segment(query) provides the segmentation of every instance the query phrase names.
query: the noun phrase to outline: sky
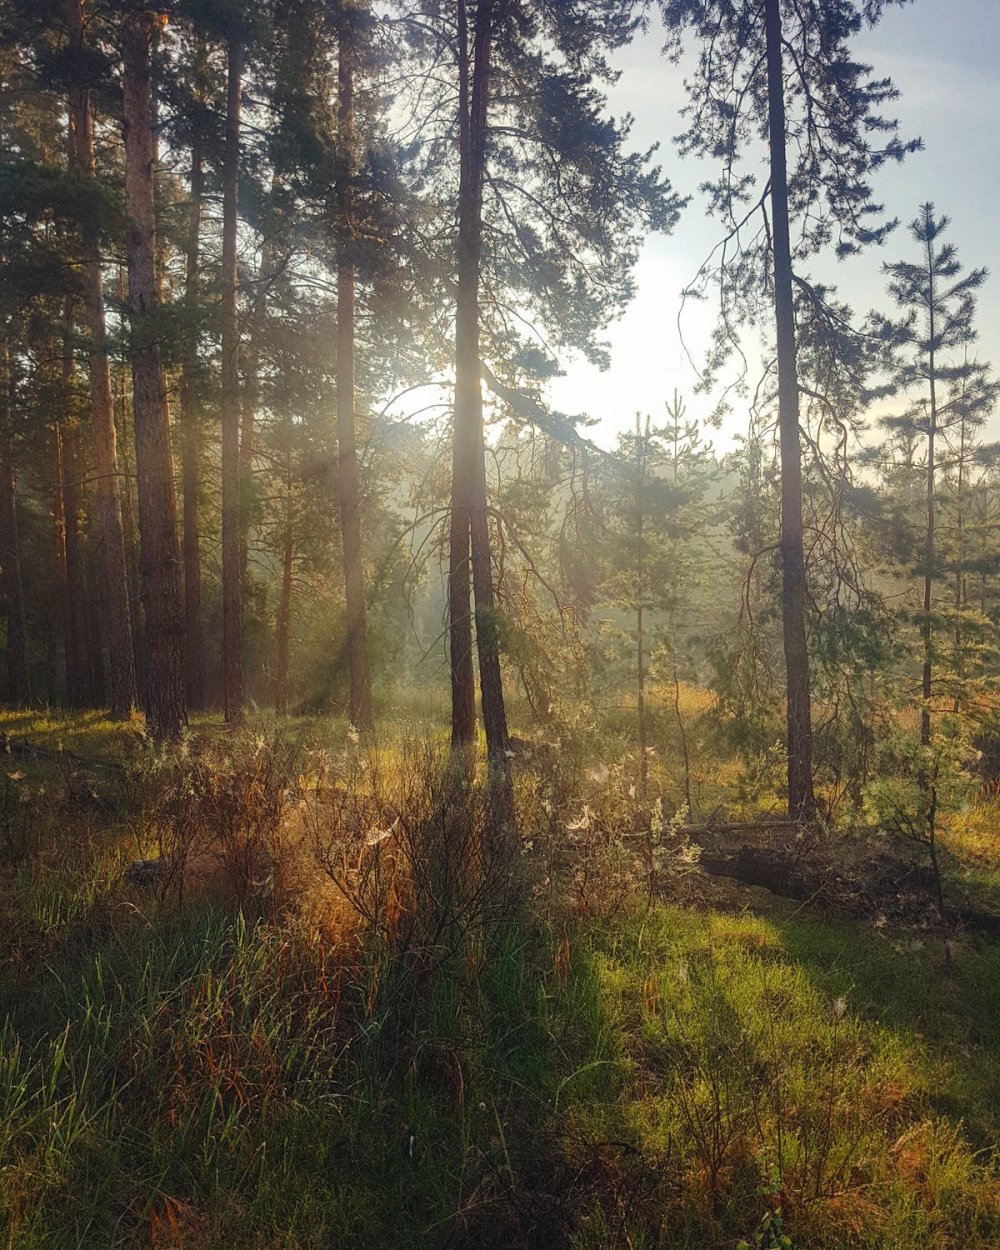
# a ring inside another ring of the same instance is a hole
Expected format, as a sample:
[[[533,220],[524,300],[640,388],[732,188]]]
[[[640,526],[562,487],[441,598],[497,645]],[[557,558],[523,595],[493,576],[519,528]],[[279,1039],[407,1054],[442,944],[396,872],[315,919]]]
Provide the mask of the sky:
[[[979,357],[1000,363],[1000,0],[916,0],[910,5],[889,8],[879,26],[858,36],[855,49],[879,77],[891,76],[902,95],[893,108],[903,140],[920,136],[925,149],[877,173],[874,195],[901,224],[884,245],[822,270],[857,312],[891,308],[884,286],[882,262],[913,258],[913,244],[906,227],[926,200],[952,220],[948,235],[966,269],[985,266],[991,273],[978,301]],[[652,236],[644,247],[637,273],[638,295],[622,319],[610,328],[611,367],[603,373],[572,357],[562,361],[566,374],[551,384],[548,399],[558,411],[587,414],[599,421],[589,435],[602,446],[611,447],[618,432],[632,425],[637,411],[659,419],[675,389],[685,396],[690,416],[705,417],[713,407],[712,398],[694,394],[698,374],[687,361],[677,323],[681,292],[720,236],[720,223],[709,218],[696,188],[707,172],[696,158],[680,159],[671,140],[683,127],[678,113],[685,101],[682,70],[660,56],[661,32],[655,29],[615,57],[622,76],[611,92],[611,111],[635,116],[633,135],[637,148],[660,142],[659,160],[677,191],[693,196],[672,236]],[[684,322],[684,338],[697,362],[712,320],[707,306],[694,306]],[[738,402],[713,440],[718,450],[725,451],[746,422]],[[1000,437],[1000,414],[995,414],[990,433]]]

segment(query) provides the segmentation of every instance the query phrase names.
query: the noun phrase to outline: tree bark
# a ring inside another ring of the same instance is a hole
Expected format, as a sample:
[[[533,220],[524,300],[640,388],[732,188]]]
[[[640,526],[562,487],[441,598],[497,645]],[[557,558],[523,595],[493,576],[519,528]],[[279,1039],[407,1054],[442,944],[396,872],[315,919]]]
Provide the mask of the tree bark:
[[[457,298],[456,303],[456,364],[449,590],[452,681],[452,739],[455,746],[468,746],[474,738],[475,714],[469,605],[469,548],[475,603],[476,638],[487,750],[491,763],[506,772],[509,741],[503,691],[491,560],[479,350],[480,343],[479,296],[482,243],[482,205],[486,155],[485,150],[494,0],[481,0],[476,9],[472,59],[469,63],[467,0],[458,0],[459,40],[460,171]]]
[[[260,376],[261,347],[265,331],[269,290],[276,271],[274,229],[270,217],[274,204],[278,178],[272,173],[263,220],[263,235],[259,268],[256,280],[257,291],[247,315],[248,329],[246,350],[240,352],[243,378],[242,387],[239,450],[240,478],[240,535],[242,587],[245,605],[251,590],[249,567],[249,533],[256,502],[255,462],[256,458],[256,429],[260,395]]]
[[[354,99],[354,74],[357,55],[356,6],[344,5],[339,28],[338,85],[339,168],[337,204],[341,240],[338,248],[337,271],[338,314],[336,380],[337,390],[338,484],[345,593],[350,722],[365,736],[373,731],[373,717],[364,578],[360,487],[356,435],[355,351],[355,301],[356,295],[354,193],[356,150]]]
[[[478,263],[472,220],[478,215],[474,181],[471,176],[470,65],[466,0],[458,0],[458,48],[460,161],[458,275],[456,318],[456,380],[453,421],[448,590],[450,669],[452,696],[451,734],[453,748],[468,748],[474,742],[476,719],[472,637],[469,488],[471,479],[472,459],[468,412],[475,407],[478,384],[478,328],[475,324]],[[475,361],[475,374],[470,373],[469,360]]]
[[[65,527],[66,580],[67,586],[67,693],[71,707],[85,707],[90,697],[90,685],[83,644],[85,633],[86,610],[85,575],[82,550],[80,514],[80,435],[78,426],[74,422],[67,425],[63,440],[62,473],[62,492]]]
[[[145,612],[149,679],[146,707],[151,732],[156,739],[176,738],[186,724],[184,665],[184,624],[176,501],[170,437],[169,412],[157,338],[156,314],[159,302],[155,266],[154,174],[156,155],[151,120],[151,48],[157,17],[147,11],[126,15],[121,32],[123,67],[123,98],[130,334],[140,541],[140,564]]]
[[[282,583],[276,625],[276,658],[274,703],[276,714],[287,715],[289,671],[291,602],[293,585],[294,536],[291,507],[292,476],[290,447],[286,452],[285,480],[286,494],[285,507],[286,511],[282,545]]]
[[[183,538],[186,696],[189,708],[203,708],[205,700],[201,602],[200,500],[201,415],[197,410],[194,396],[197,371],[197,337],[192,323],[187,333],[180,378]],[[189,317],[195,318],[200,282],[200,233],[203,189],[202,148],[201,134],[196,130],[192,141],[185,294]]]
[[[928,322],[929,348],[928,355],[929,417],[926,473],[926,522],[923,588],[923,613],[921,628],[923,650],[922,681],[921,746],[929,747],[931,740],[931,703],[933,684],[933,631],[931,615],[936,532],[935,486],[936,482],[936,440],[938,420],[937,403],[936,353],[934,345],[936,331],[933,238],[928,236],[927,245],[928,295]],[[922,785],[927,779],[921,774]]]
[[[953,709],[956,716],[961,711],[964,694],[964,678],[965,672],[963,642],[964,636],[962,615],[967,603],[965,502],[967,442],[969,435],[965,403],[967,381],[963,380],[962,408],[960,415],[959,448],[957,461],[956,504],[955,516],[956,548],[954,593],[955,619],[953,640],[956,686]],[[968,355],[966,350],[966,364],[968,364]]]
[[[649,425],[648,418],[644,433],[638,416],[636,421],[637,479],[637,529],[638,543],[636,600],[637,731],[639,762],[639,796],[641,801],[645,801],[648,789],[647,726],[645,700],[644,605],[645,597],[645,570],[644,549],[646,457],[649,435]]]
[[[101,255],[97,231],[91,224],[80,227],[84,293],[83,303],[88,334],[91,432],[94,452],[97,509],[108,633],[110,714],[114,720],[127,719],[139,702],[132,638],[127,570],[121,511],[117,447],[108,356]],[[90,93],[84,83],[74,81],[68,93],[76,173],[91,180],[95,173],[93,122]],[[84,52],[84,20],[81,0],[68,0],[67,12],[71,47],[79,56]]]
[[[135,495],[135,474],[132,459],[135,440],[131,384],[131,366],[127,360],[121,360],[112,369],[115,420],[120,457],[121,495],[121,514],[128,581],[133,649],[140,706],[144,708],[148,686],[148,658],[146,652],[146,633],[141,580],[139,543],[137,533]],[[128,276],[126,263],[118,263],[117,283],[119,306],[126,308],[128,301]]]
[[[786,156],[786,126],[779,0],[765,0],[770,168],[778,377],[779,434],[781,458],[781,524],[779,541],[782,566],[782,612],[787,681],[788,812],[792,818],[807,818],[815,808],[812,775],[812,741],[809,662],[806,634],[806,586],[804,562],[799,407]]]
[[[25,620],[18,529],[16,479],[13,461],[13,438],[11,429],[14,407],[14,381],[8,345],[4,342],[0,348],[0,387],[2,391],[2,409],[0,413],[0,574],[6,621],[7,700],[15,706],[26,706],[30,697],[27,655],[27,637]]]
[[[234,727],[242,722],[244,710],[242,639],[243,631],[243,599],[241,547],[239,336],[237,317],[237,221],[239,170],[240,120],[243,48],[236,38],[228,43],[228,76],[225,155],[223,177],[222,282],[221,339],[222,516],[223,644],[222,648],[224,711],[226,722]]]
[[[129,595],[132,640],[136,677],[140,706],[145,706],[148,684],[148,671],[136,525],[135,476],[130,450],[134,445],[134,426],[130,405],[129,369],[120,364],[112,375],[115,421],[119,452],[121,522],[124,543]],[[127,278],[123,269],[120,284],[120,300],[123,307],[127,302]]]
[[[240,352],[243,365],[239,452],[240,476],[240,553],[244,605],[250,592],[249,557],[249,535],[251,519],[255,504],[256,423],[260,392],[259,377],[262,339],[265,325],[268,288],[272,278],[274,266],[274,239],[268,235],[262,241],[260,266],[257,281],[259,288],[249,316],[249,333],[246,352]],[[271,197],[273,197],[274,184],[272,179]]]
[[[84,546],[86,570],[85,574],[83,619],[86,633],[83,649],[87,664],[88,678],[89,706],[100,709],[109,705],[106,696],[106,669],[103,645],[108,632],[104,625],[103,567],[101,563],[95,532],[93,508],[88,494],[85,490],[82,494],[87,521],[86,542]]]
[[[59,624],[62,635],[66,674],[66,704],[71,705],[70,688],[73,683],[69,674],[72,663],[72,650],[69,628],[69,611],[66,569],[66,549],[65,516],[63,497],[63,479],[64,475],[61,419],[57,417],[52,423],[49,433],[50,511],[52,527],[52,547],[53,567],[59,602]]]
[[[74,417],[66,423],[63,416],[53,425],[53,511],[57,570],[62,597],[67,704],[72,707],[82,707],[86,701],[86,681],[81,651],[81,630],[83,594],[79,550],[79,515],[78,492],[79,467],[78,436]],[[72,345],[72,301],[67,298],[64,304],[63,319],[62,370],[64,389],[64,403],[68,403],[74,368]]]

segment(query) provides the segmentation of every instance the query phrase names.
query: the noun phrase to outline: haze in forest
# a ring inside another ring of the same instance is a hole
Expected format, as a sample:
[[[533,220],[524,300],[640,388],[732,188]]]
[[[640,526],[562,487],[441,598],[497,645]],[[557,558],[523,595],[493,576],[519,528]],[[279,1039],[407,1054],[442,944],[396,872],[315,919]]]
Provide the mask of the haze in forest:
[[[996,2],[969,0],[0,0],[0,1245],[12,1250],[990,1250],[1000,1247],[1000,295]]]

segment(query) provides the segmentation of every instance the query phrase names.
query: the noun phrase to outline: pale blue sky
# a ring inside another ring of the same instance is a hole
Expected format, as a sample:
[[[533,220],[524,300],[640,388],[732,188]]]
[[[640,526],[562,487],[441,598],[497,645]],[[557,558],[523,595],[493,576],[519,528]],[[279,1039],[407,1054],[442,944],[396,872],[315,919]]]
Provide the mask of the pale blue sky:
[[[875,192],[902,224],[885,246],[824,270],[857,311],[876,306],[887,308],[881,264],[913,253],[905,227],[926,199],[952,219],[950,237],[966,267],[986,265],[992,273],[979,301],[980,355],[1000,366],[1000,56],[1000,0],[919,0],[889,11],[879,26],[858,39],[859,52],[880,76],[892,76],[902,93],[895,110],[903,137],[921,136],[926,149],[878,175]],[[620,54],[616,62],[624,72],[611,100],[614,110],[634,113],[637,145],[661,141],[660,160],[679,191],[696,194],[673,235],[648,240],[638,272],[639,290],[635,303],[610,333],[613,365],[604,375],[581,363],[565,360],[567,376],[551,386],[550,400],[559,410],[588,413],[601,421],[592,435],[605,446],[613,443],[616,432],[631,423],[637,410],[659,417],[675,386],[690,397],[689,408],[695,415],[708,411],[711,401],[693,396],[695,376],[686,362],[676,327],[679,293],[718,236],[719,225],[708,218],[695,190],[705,172],[694,159],[679,160],[670,140],[681,128],[678,110],[684,101],[681,71],[659,57],[660,39],[655,31]],[[711,316],[697,306],[686,321],[685,338],[699,357]],[[738,406],[714,441],[724,449],[744,422]],[[994,418],[993,434],[1000,434],[1000,418]]]

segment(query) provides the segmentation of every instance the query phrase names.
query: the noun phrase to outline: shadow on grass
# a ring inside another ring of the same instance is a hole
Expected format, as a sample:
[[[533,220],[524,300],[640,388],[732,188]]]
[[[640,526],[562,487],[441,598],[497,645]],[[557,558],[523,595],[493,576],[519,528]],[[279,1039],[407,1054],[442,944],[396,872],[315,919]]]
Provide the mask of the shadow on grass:
[[[559,1155],[554,1116],[573,1098],[594,1091],[597,990],[576,973],[554,971],[546,938],[506,927],[485,962],[475,951],[428,976],[418,961],[294,925],[261,925],[215,907],[157,908],[120,900],[97,908],[112,921],[98,926],[92,914],[67,916],[41,936],[35,968],[7,966],[0,975],[0,1218],[11,1250],[129,1246],[242,1247],[499,1247],[568,1245],[573,1181]],[[39,902],[22,895],[20,925],[39,924]]]
[[[160,908],[112,893],[69,907],[75,886],[28,876],[10,922],[33,931],[32,961],[0,972],[0,1213],[11,1250],[128,1247],[479,1247],[733,1246],[781,1196],[768,1171],[781,1165],[785,1199],[818,1190],[801,1208],[810,1247],[989,1247],[1000,1228],[960,1134],[952,1147],[952,1173],[937,1175],[943,1148],[924,1146],[911,1176],[894,1144],[935,1115],[963,1129],[974,1146],[996,1140],[996,1063],[1000,1026],[1000,951],[971,945],[959,951],[951,980],[934,948],[818,920],[698,914],[674,908],[554,930],[508,925],[496,932],[487,957],[473,946],[432,973],[420,959],[293,922],[267,925],[215,907]],[[855,1092],[878,1102],[877,1159],[850,1154],[869,1104],[850,1105]],[[843,1089],[845,1129],[825,1127],[825,1107]],[[817,1171],[795,1142],[808,1139],[827,1162]]]
[[[854,1013],[893,1030],[904,1039],[917,1041],[951,1061],[941,1071],[942,1086],[929,1092],[930,1104],[942,1115],[963,1120],[974,1143],[983,1149],[994,1146],[1000,1126],[1000,949],[985,939],[970,938],[956,946],[951,970],[946,969],[941,939],[914,931],[888,937],[864,932],[848,925],[809,919],[773,922],[781,937],[782,947],[828,995],[845,998]]]

